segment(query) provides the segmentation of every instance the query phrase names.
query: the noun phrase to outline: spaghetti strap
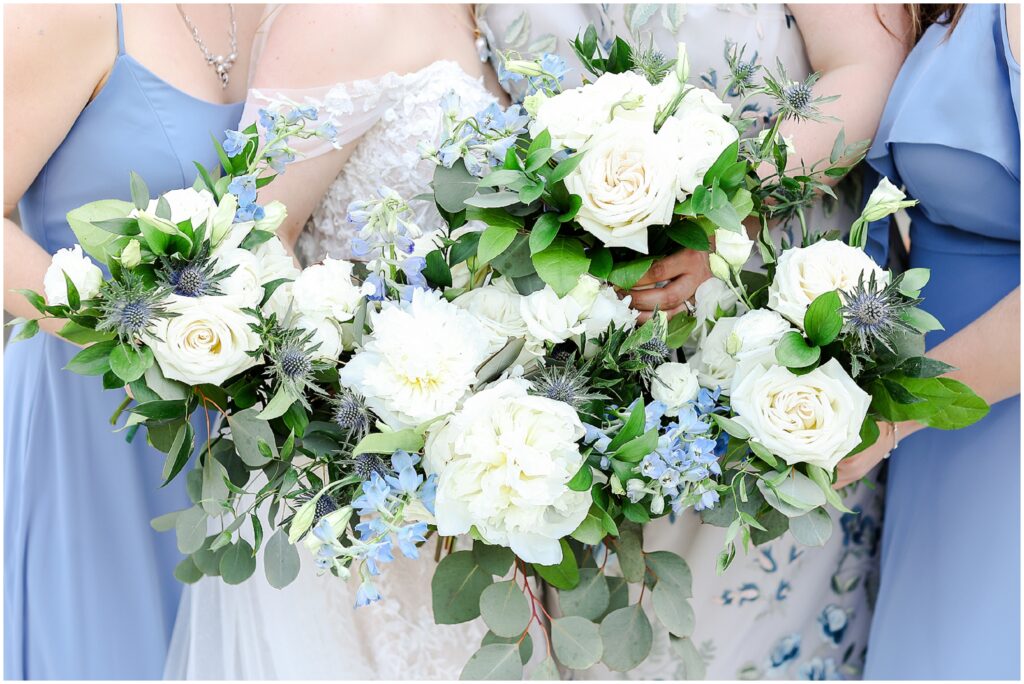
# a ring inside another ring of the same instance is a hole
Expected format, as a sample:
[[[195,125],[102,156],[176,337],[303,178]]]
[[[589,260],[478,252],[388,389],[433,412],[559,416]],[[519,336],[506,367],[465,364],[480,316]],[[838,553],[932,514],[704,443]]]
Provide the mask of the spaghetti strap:
[[[115,6],[117,26],[118,50],[118,55],[120,56],[126,53],[125,47],[123,19],[122,8],[122,4],[118,3]]]

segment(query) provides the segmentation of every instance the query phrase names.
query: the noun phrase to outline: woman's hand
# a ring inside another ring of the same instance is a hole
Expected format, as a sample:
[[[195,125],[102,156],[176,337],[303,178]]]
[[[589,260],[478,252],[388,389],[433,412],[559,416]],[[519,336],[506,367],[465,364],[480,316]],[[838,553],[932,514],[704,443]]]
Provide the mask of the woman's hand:
[[[712,277],[708,260],[708,252],[689,249],[684,249],[676,253],[655,262],[649,270],[628,293],[632,298],[632,306],[641,312],[639,321],[643,322],[651,318],[655,310],[664,311],[669,317],[686,308],[686,303],[691,299],[700,284]],[[655,283],[667,281],[665,287],[656,287]]]
[[[865,477],[876,465],[889,456],[893,448],[893,426],[889,423],[879,423],[880,433],[878,440],[871,446],[853,456],[842,459],[837,468],[837,480],[833,489],[841,489]]]

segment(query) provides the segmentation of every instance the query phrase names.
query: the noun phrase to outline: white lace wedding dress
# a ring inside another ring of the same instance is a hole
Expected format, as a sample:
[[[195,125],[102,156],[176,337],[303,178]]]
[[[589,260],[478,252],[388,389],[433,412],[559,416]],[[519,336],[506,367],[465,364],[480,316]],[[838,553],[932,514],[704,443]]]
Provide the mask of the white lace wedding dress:
[[[480,621],[455,626],[434,624],[430,591],[435,541],[427,542],[418,561],[407,560],[398,553],[375,582],[385,599],[366,607],[354,609],[358,578],[346,583],[330,575],[318,576],[310,554],[300,545],[301,569],[297,580],[282,590],[270,588],[258,563],[256,574],[241,585],[228,586],[218,577],[206,577],[185,589],[164,674],[173,679],[455,679],[487,631]],[[441,127],[440,98],[454,89],[467,116],[496,101],[479,79],[470,77],[456,62],[439,61],[417,72],[300,91],[252,91],[242,123],[255,118],[255,109],[284,97],[295,102],[316,104],[337,126],[343,143],[355,145],[351,156],[314,213],[298,243],[297,253],[306,264],[326,257],[348,258],[352,226],[344,219],[349,202],[374,196],[379,186],[391,187],[407,199],[428,190],[434,165],[421,159],[416,146],[422,140],[437,142]],[[416,219],[424,230],[436,229],[442,220],[430,202],[415,202]],[[330,150],[329,145],[315,145],[303,151],[305,159]]]

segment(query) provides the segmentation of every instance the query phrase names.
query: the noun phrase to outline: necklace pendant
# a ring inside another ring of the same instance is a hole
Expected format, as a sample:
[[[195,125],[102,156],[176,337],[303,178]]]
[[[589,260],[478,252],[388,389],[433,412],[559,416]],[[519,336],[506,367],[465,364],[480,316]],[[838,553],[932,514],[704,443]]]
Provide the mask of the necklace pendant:
[[[474,41],[479,60],[483,63],[487,62],[489,58],[489,48],[486,39],[479,34]]]

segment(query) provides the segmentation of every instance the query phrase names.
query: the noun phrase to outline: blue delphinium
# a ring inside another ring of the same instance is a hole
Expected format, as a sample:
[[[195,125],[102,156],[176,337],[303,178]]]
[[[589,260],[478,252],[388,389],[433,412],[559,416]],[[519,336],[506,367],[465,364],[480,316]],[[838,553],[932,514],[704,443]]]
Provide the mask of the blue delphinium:
[[[529,117],[518,104],[505,109],[493,103],[473,116],[462,118],[460,98],[453,92],[448,92],[442,100],[443,124],[441,142],[437,145],[422,143],[418,146],[421,156],[449,168],[459,160],[463,160],[472,175],[481,176],[504,161],[507,152],[515,143],[519,136],[525,133]]]
[[[229,157],[233,157],[239,154],[244,150],[250,139],[248,135],[236,130],[226,130],[224,140],[222,144],[224,151]]]
[[[368,297],[372,300],[383,300],[395,292],[404,300],[410,300],[415,289],[427,289],[428,284],[423,274],[426,264],[425,258],[414,254],[416,246],[415,240],[422,236],[422,231],[413,219],[411,209],[406,201],[394,191],[386,187],[382,187],[377,190],[378,198],[369,200],[352,202],[348,208],[347,220],[355,226],[356,232],[350,243],[354,256],[367,261],[367,268],[370,273],[366,280],[374,287],[374,293]],[[401,273],[402,281],[397,280]]]

